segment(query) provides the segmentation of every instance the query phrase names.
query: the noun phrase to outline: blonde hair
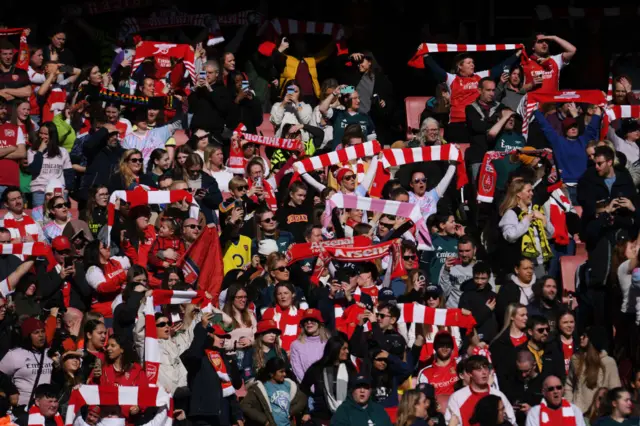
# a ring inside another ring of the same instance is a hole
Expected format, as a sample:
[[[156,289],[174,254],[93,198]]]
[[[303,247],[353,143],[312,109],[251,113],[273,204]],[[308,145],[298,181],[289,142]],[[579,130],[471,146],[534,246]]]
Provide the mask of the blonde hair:
[[[319,323],[319,336],[322,343],[328,341],[331,336],[330,334],[325,327],[323,323]],[[299,341],[302,343],[306,343],[306,332],[305,332],[303,327],[300,327],[302,331],[299,335],[297,339]]]
[[[527,182],[521,178],[515,178],[510,184],[507,191],[505,198],[499,208],[499,215],[502,216],[509,210],[517,206],[519,202],[518,194],[520,193],[529,182]]]
[[[411,389],[404,392],[398,405],[396,426],[410,426],[416,419],[416,411],[415,406],[418,404],[423,393],[416,389]]]
[[[503,327],[493,340],[491,344],[497,340],[504,332],[510,328],[514,318],[518,310],[522,308],[526,309],[526,306],[520,303],[512,303],[507,306],[505,313]]]
[[[268,255],[266,260],[265,267],[267,274],[267,282],[271,284],[271,283],[275,284],[274,280],[271,275],[276,266],[279,261],[286,261],[286,255],[279,252],[275,252]]]
[[[231,191],[236,190],[239,186],[248,185],[248,182],[242,177],[238,176],[234,176],[229,182],[229,188]]]
[[[128,189],[135,180],[137,176],[132,172],[127,163],[132,155],[139,154],[143,160],[142,153],[137,149],[130,149],[125,151],[120,160],[119,165],[119,171],[124,181],[125,185],[125,189]]]

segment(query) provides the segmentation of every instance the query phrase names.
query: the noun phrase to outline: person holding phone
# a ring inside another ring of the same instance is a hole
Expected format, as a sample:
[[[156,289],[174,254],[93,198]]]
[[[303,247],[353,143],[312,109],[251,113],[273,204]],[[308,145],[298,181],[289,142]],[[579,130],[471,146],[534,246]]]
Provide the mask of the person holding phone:
[[[230,75],[230,88],[233,98],[227,117],[227,127],[234,129],[241,123],[247,128],[246,132],[250,134],[257,134],[257,127],[261,125],[263,121],[263,115],[261,105],[255,96],[255,93],[250,86],[248,76],[244,73],[234,71]]]
[[[295,80],[291,80],[285,83],[283,94],[281,101],[274,104],[271,110],[270,122],[277,128],[276,137],[280,137],[282,125],[286,123],[299,124],[312,124],[313,116],[313,111],[310,105],[300,100],[300,88],[299,83]]]
[[[188,156],[183,169],[185,172],[184,180],[188,185],[189,189],[193,194],[196,201],[199,205],[206,219],[207,223],[217,223],[217,218],[215,211],[222,201],[222,195],[215,179],[203,171],[204,161],[196,152]]]

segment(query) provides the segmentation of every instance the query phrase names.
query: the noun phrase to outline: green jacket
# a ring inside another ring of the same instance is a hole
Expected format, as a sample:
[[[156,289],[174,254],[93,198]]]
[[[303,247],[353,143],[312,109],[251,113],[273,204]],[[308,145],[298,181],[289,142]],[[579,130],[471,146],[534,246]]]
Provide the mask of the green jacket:
[[[391,420],[384,409],[380,404],[374,402],[370,399],[366,407],[362,407],[355,402],[350,394],[345,401],[340,405],[331,420],[330,426],[392,426]]]
[[[76,133],[70,124],[66,122],[63,114],[59,114],[54,117],[53,122],[56,127],[58,134],[59,146],[63,147],[70,153],[74,145],[76,138]]]

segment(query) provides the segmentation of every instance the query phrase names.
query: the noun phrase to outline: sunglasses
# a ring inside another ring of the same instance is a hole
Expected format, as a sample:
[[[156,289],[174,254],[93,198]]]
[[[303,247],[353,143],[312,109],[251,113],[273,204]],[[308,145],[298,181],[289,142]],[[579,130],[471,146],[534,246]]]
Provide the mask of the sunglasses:
[[[11,244],[11,240],[6,240],[8,241],[0,241],[0,244]]]
[[[165,321],[158,323],[156,323],[156,327],[161,328],[165,327],[170,325],[169,322]]]
[[[393,227],[394,225],[393,223],[381,222],[379,222],[379,226],[387,228],[387,229]]]
[[[420,183],[426,183],[427,181],[427,179],[425,178],[416,178],[412,180],[414,181],[413,182],[417,184]]]
[[[351,181],[356,179],[356,175],[354,174],[346,176],[342,179],[345,180]]]
[[[274,267],[274,271],[285,272],[285,271],[289,271],[289,267],[287,266],[283,266],[275,268]]]
[[[546,388],[546,391],[549,392],[555,391],[559,391],[563,390],[563,386],[561,385],[557,385],[559,386],[551,386]]]
[[[246,191],[248,190],[248,186],[246,185],[241,185],[243,186],[238,186],[237,189],[239,191]]]
[[[384,357],[382,358],[376,358],[373,360],[379,362],[383,362],[387,363],[388,362],[388,358]]]
[[[70,202],[67,202],[63,203],[57,204],[52,207],[55,209],[59,209],[64,207],[69,208],[71,207],[71,203]]]
[[[390,315],[389,314],[377,313],[376,316],[377,318],[381,318],[383,319],[388,316],[390,317]]]
[[[143,159],[141,158],[131,158],[127,161],[134,163],[142,163],[143,161]]]
[[[542,327],[544,328],[539,328],[535,330],[536,332],[541,333],[548,333],[550,332],[550,328],[548,327]]]
[[[262,219],[262,222],[267,223],[271,223],[275,221],[271,216],[270,218],[268,218]]]
[[[74,359],[81,360],[82,358],[82,357],[76,354],[74,354],[70,355],[64,356],[64,361],[71,360],[69,359]]]
[[[429,300],[439,300],[439,296],[438,296],[434,294],[430,294],[426,296],[426,299]]]
[[[408,256],[403,256],[403,258],[405,261],[409,261],[414,260],[418,257],[414,255],[410,255]]]
[[[194,230],[201,230],[203,227],[201,225],[191,224],[189,225],[184,225],[185,228],[188,228]]]

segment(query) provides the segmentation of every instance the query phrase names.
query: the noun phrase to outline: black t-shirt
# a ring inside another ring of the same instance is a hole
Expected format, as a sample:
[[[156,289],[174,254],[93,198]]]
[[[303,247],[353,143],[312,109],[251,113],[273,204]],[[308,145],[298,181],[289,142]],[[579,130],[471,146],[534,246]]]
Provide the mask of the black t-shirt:
[[[304,243],[305,241],[304,234],[305,230],[310,223],[313,223],[312,215],[303,203],[303,206],[295,207],[287,205],[280,207],[277,213],[278,225],[280,230],[287,231],[293,234],[296,243]]]
[[[0,70],[0,89],[18,89],[29,85],[30,81],[27,72],[21,69],[16,68],[14,66],[7,72]]]

